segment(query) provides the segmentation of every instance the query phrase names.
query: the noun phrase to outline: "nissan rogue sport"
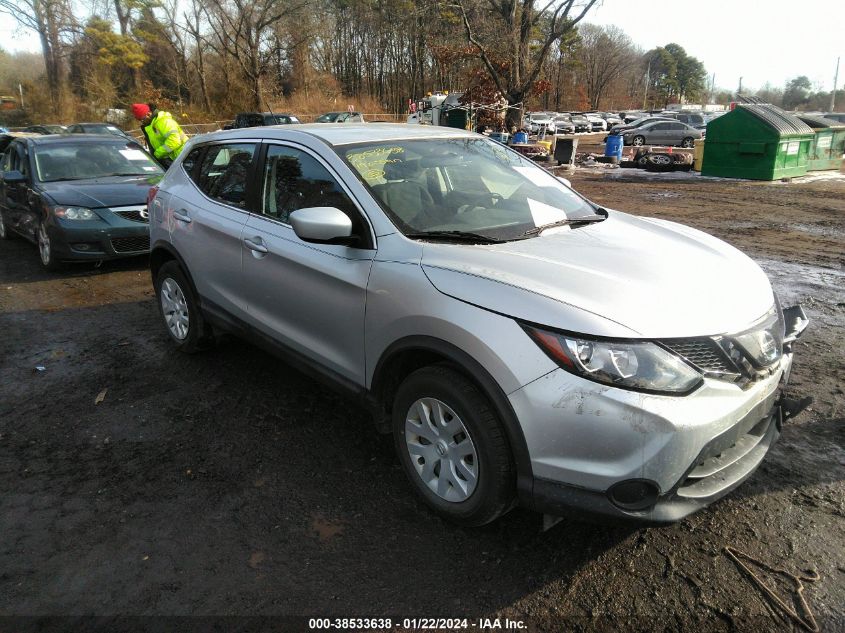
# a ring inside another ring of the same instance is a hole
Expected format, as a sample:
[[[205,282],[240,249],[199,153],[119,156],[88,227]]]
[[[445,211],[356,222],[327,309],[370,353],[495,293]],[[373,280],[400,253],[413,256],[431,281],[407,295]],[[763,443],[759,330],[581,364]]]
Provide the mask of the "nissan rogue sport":
[[[353,124],[341,126],[308,125],[224,131],[194,138],[150,196],[151,270],[160,314],[173,345],[190,354],[208,347],[218,329],[235,333],[356,395],[372,412],[378,428],[393,435],[398,458],[413,489],[435,512],[466,526],[488,523],[519,503],[550,515],[587,513],[659,523],[675,521],[721,497],[751,475],[779,436],[783,417],[782,399],[792,363],[794,341],[808,323],[800,306],[782,309],[764,272],[744,254],[710,235],[669,221],[634,216],[597,206],[537,165],[489,138],[455,129],[422,126]]]

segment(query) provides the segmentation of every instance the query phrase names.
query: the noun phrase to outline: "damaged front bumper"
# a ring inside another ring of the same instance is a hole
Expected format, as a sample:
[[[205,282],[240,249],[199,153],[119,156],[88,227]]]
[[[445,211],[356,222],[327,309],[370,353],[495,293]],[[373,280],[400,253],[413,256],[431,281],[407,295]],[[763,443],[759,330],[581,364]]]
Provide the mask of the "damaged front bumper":
[[[786,328],[783,356],[771,375],[745,388],[709,378],[694,394],[680,398],[642,394],[592,384],[562,370],[553,372],[510,396],[520,420],[533,420],[524,428],[531,453],[534,478],[530,505],[539,512],[559,516],[575,513],[621,518],[648,523],[667,523],[677,521],[723,497],[751,476],[780,435],[783,422],[794,416],[809,403],[809,399],[797,400],[784,395],[792,364],[792,344],[810,323],[800,305],[783,311]]]

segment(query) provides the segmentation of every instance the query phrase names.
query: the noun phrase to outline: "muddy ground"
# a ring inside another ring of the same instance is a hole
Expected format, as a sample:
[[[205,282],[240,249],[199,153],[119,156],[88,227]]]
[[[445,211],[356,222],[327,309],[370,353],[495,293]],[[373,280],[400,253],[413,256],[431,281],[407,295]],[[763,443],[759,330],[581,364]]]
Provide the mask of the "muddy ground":
[[[754,476],[725,500],[673,526],[656,529],[585,524],[571,516],[543,534],[539,515],[519,509],[490,526],[472,530],[453,527],[426,511],[409,492],[388,438],[376,434],[363,411],[260,350],[229,338],[207,354],[187,357],[171,349],[157,314],[143,258],[49,275],[40,270],[35,247],[18,239],[0,245],[0,615],[73,615],[509,617],[523,620],[533,630],[789,630],[796,626],[776,613],[722,550],[729,545],[772,567],[796,574],[815,569],[821,579],[805,583],[804,595],[822,630],[845,630],[845,194],[845,180],[762,184],[690,178],[650,180],[639,170],[580,169],[572,177],[575,187],[591,198],[612,208],[680,221],[705,230],[743,249],[766,269],[786,304],[801,300],[813,322],[798,346],[791,391],[815,397],[814,405],[785,427],[784,435]],[[797,591],[789,577],[754,567],[792,605]],[[305,626],[269,619],[276,631]],[[0,633],[20,625],[0,618]],[[234,629],[244,621],[225,620]]]

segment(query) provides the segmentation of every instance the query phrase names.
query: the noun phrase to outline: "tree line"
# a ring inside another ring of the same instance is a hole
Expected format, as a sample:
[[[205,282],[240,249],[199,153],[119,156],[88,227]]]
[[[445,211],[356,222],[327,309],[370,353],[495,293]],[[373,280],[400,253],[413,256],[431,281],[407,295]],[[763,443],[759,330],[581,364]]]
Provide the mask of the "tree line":
[[[589,16],[597,0],[288,0],[83,0],[0,0],[0,9],[14,16],[22,27],[40,38],[43,78],[31,76],[31,63],[20,69],[19,81],[4,72],[0,54],[0,88],[24,84],[30,97],[29,108],[46,120],[97,114],[138,101],[156,101],[198,120],[229,118],[234,112],[284,107],[292,110],[357,104],[360,109],[399,113],[407,111],[408,101],[435,90],[461,90],[475,102],[491,102],[498,93],[508,101],[513,121],[521,108],[573,110],[662,107],[671,102],[707,100],[705,66],[674,42],[649,51],[641,50],[619,27],[590,25]]]

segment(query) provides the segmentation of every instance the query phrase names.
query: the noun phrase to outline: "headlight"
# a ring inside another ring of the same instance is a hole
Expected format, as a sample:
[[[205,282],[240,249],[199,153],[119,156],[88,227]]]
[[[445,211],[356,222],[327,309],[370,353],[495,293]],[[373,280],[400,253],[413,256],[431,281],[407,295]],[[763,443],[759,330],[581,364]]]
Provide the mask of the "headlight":
[[[68,220],[94,220],[100,218],[91,209],[80,207],[66,207],[58,206],[53,208],[54,215],[60,218]]]
[[[576,335],[558,333],[523,325],[525,330],[547,355],[565,370],[589,380],[625,389],[673,395],[682,395],[690,392],[702,382],[702,375],[677,356],[652,342],[636,342],[593,339]]]
[[[775,296],[775,305],[753,328],[746,332],[730,337],[741,347],[757,369],[769,367],[781,359],[783,348],[783,343],[785,335],[784,321],[779,301]],[[740,361],[733,347],[728,344],[726,350],[735,362]]]

